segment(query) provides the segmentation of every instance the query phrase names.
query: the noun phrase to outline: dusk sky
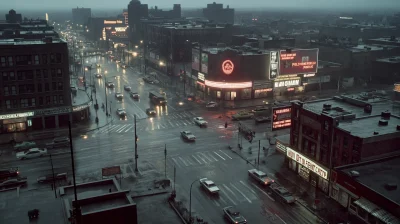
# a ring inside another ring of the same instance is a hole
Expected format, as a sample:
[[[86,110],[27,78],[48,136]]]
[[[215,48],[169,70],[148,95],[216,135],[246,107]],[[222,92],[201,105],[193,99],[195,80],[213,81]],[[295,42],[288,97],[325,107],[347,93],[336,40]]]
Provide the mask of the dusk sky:
[[[351,7],[356,9],[369,8],[400,8],[399,0],[382,0],[378,1],[366,0],[279,0],[245,0],[247,1],[239,0],[225,0],[216,2],[223,3],[225,7],[227,4],[232,8],[258,8],[262,7],[268,8],[283,7],[316,8],[347,8]],[[55,9],[79,7],[88,7],[94,9],[98,8],[102,9],[107,8],[113,9],[118,8],[125,8],[129,2],[129,0],[111,0],[107,1],[89,0],[70,0],[66,1],[58,0],[3,0],[1,4],[2,8],[24,9]],[[158,6],[161,8],[172,8],[172,4],[176,3],[181,4],[183,8],[203,7],[208,3],[212,3],[214,0],[199,0],[195,1],[175,0],[171,1],[159,0],[145,0],[141,3],[146,3],[150,6]]]

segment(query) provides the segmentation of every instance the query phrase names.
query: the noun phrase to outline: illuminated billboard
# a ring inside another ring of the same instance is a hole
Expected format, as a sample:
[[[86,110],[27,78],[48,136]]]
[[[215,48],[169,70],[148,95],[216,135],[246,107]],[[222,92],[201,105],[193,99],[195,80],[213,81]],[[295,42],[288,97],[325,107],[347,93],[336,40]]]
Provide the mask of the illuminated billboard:
[[[273,80],[273,79],[277,78],[278,74],[278,55],[279,57],[278,52],[270,52],[270,63],[269,76],[269,80]]]
[[[291,105],[287,105],[289,106],[278,107],[272,108],[272,131],[280,130],[281,129],[290,128],[291,124]]]
[[[208,54],[206,53],[201,53],[201,72],[207,74],[208,72]]]
[[[280,60],[279,65],[279,75],[299,74],[312,73],[317,73],[318,63],[318,49],[294,49],[289,51],[285,50],[281,50],[279,56]]]
[[[192,69],[199,71],[200,67],[200,53],[198,49],[192,49]]]

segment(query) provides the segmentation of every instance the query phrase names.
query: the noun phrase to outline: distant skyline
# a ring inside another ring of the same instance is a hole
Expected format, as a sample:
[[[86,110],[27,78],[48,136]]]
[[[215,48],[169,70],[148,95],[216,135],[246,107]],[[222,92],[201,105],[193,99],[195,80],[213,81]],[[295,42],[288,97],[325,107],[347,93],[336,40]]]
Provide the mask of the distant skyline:
[[[224,8],[228,5],[232,8],[282,8],[316,9],[320,8],[333,9],[350,9],[352,8],[357,11],[364,9],[387,9],[400,10],[400,0],[382,0],[378,1],[366,0],[279,0],[227,0],[222,1],[217,1],[215,2],[224,4]],[[2,1],[1,8],[3,9],[27,10],[66,9],[70,9],[78,7],[85,7],[95,9],[111,9],[126,8],[130,0],[123,0],[101,1],[101,5],[99,5],[100,1],[96,0],[70,0],[66,1],[56,0],[15,0],[13,1]],[[160,8],[172,8],[172,4],[181,4],[183,8],[201,8],[213,2],[215,0],[199,0],[195,1],[175,0],[171,1],[159,0],[144,0],[140,2],[150,5],[149,6],[157,6]]]

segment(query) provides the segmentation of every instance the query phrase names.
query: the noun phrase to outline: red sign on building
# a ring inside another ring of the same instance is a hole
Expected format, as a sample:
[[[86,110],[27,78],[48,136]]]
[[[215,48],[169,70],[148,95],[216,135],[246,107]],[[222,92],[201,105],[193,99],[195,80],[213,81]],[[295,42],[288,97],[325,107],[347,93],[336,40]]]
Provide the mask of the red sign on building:
[[[272,131],[278,130],[286,128],[290,128],[291,124],[291,107],[290,105],[288,106],[272,108]]]
[[[279,75],[301,74],[310,73],[317,73],[318,63],[318,49],[294,49],[289,51],[285,50],[280,50],[280,68]]]
[[[223,70],[224,74],[229,75],[233,72],[234,66],[233,62],[230,60],[225,60],[222,64],[222,72]]]

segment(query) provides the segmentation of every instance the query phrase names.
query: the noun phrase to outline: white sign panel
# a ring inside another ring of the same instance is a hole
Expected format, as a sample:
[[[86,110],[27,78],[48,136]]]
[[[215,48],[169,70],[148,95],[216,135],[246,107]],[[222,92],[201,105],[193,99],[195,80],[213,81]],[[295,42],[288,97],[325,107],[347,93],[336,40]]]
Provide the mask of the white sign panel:
[[[294,79],[292,80],[288,80],[276,81],[274,82],[274,86],[275,88],[280,87],[296,86],[298,86],[300,83],[300,79]]]
[[[328,171],[320,166],[316,164],[316,163],[299,153],[295,151],[288,147],[286,147],[286,149],[287,157],[292,158],[290,159],[294,160],[300,164],[318,175],[327,180],[328,178]]]
[[[23,113],[18,113],[12,114],[0,115],[0,120],[9,119],[21,118],[26,117],[33,116],[34,114],[34,112],[25,112]]]
[[[202,81],[205,81],[205,75],[204,74],[199,72],[198,75],[198,79]]]

